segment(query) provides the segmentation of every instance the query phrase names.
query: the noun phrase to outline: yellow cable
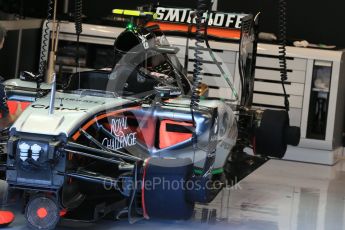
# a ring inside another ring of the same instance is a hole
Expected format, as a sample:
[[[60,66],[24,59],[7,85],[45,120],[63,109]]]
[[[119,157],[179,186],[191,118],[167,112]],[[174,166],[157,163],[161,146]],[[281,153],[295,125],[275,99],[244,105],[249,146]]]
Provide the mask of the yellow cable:
[[[140,17],[141,16],[146,16],[150,15],[155,19],[157,18],[157,14],[153,12],[143,12],[135,10],[116,9],[112,10],[113,14],[123,15],[130,16]]]

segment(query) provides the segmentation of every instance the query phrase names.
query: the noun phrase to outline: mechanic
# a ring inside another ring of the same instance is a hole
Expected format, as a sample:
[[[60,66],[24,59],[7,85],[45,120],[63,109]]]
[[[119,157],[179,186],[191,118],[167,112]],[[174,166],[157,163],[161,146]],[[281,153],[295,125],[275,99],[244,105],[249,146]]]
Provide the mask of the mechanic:
[[[7,104],[6,96],[5,92],[5,88],[3,84],[2,84],[4,79],[0,76],[0,110],[1,118],[4,118],[8,116],[9,114],[9,110]],[[6,29],[2,26],[0,24],[0,51],[3,47],[6,35]]]
[[[1,117],[0,119],[2,119],[8,116],[9,112],[7,104],[5,91],[4,86],[2,83],[4,79],[0,76],[0,109]],[[0,210],[0,227],[5,226],[6,226],[14,221],[15,216],[14,215],[11,211],[4,211]],[[0,24],[0,50],[2,49],[4,44],[6,33],[6,29],[2,26]]]

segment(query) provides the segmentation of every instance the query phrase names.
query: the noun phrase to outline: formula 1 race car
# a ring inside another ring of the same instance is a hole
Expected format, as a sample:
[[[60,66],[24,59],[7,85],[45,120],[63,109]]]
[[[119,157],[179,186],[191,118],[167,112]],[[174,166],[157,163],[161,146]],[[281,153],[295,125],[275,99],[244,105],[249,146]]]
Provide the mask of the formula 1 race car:
[[[207,94],[207,86],[201,84],[196,70],[193,81],[189,80],[176,56],[177,49],[169,45],[159,28],[139,26],[128,28],[117,38],[114,45],[116,61],[112,71],[100,70],[73,74],[56,89],[56,80],[50,85],[40,83],[37,77],[24,72],[21,79],[8,80],[5,84],[9,100],[26,106],[9,129],[2,130],[1,139],[6,145],[6,154],[2,164],[10,190],[22,191],[24,195],[25,217],[29,226],[35,229],[54,229],[61,218],[83,221],[94,221],[110,216],[114,219],[124,216],[132,223],[139,218],[189,219],[192,215],[195,203],[209,203],[221,189],[226,166],[235,165],[245,157],[244,148],[251,147],[256,155],[264,159],[268,157],[283,158],[288,144],[297,145],[299,140],[298,128],[290,127],[288,113],[284,111],[260,111],[251,109],[253,72],[252,65],[255,60],[255,46],[254,21],[252,16],[242,31],[241,47],[250,47],[249,52],[241,52],[243,79],[242,97],[239,104],[229,103],[219,100],[200,99]],[[196,69],[201,67],[200,61],[196,60]]]

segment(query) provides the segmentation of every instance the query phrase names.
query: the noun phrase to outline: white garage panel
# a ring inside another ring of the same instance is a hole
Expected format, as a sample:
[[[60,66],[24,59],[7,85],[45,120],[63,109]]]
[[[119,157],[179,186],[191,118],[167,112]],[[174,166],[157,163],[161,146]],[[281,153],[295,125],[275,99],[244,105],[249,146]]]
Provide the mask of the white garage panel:
[[[229,87],[230,87],[225,79],[221,76],[217,77],[218,76],[202,76],[202,83],[207,84],[209,86],[215,86],[224,88]],[[233,84],[233,78],[230,78],[230,80]]]
[[[264,92],[281,94],[283,93],[282,83],[275,83],[265,82],[255,81],[254,87],[254,91],[260,92]],[[287,94],[292,95],[303,96],[304,90],[304,84],[294,83],[290,83],[292,84],[286,84],[285,87]]]
[[[279,59],[276,57],[264,57],[258,56],[256,60],[256,66],[272,68],[280,68]],[[296,70],[300,70],[305,71],[306,69],[307,63],[307,59],[295,58],[292,60],[288,59],[287,62],[287,68],[289,69]]]
[[[253,103],[257,104],[279,106],[283,107],[284,105],[284,97],[282,96],[275,96],[262,94],[254,93],[254,96]],[[297,108],[302,108],[303,104],[303,97],[290,95],[289,99],[290,105],[290,107]]]
[[[218,62],[231,63],[236,63],[236,55],[237,53],[233,51],[229,51],[225,50],[223,51],[213,50],[213,53],[215,57]],[[181,58],[185,58],[186,49],[185,46],[181,45],[173,45],[181,50],[177,53],[177,57]],[[202,50],[202,54],[200,54],[204,61],[212,61],[213,63],[213,60],[208,50]],[[190,59],[194,59],[195,57],[194,58],[195,51],[193,47],[190,47],[188,51],[188,58]]]
[[[281,78],[279,70],[275,70],[261,69],[257,68],[255,71],[255,78],[258,79],[269,80],[280,81]],[[295,70],[291,71],[293,72],[288,72],[288,82],[305,83],[305,71]]]
[[[224,88],[214,89],[210,88],[209,90],[209,94],[208,97],[215,98],[227,99],[231,99],[235,98],[233,96],[232,90],[229,88]]]
[[[218,62],[231,63],[235,63],[236,61],[236,52],[227,51],[221,52],[213,51],[213,53],[215,57]],[[203,58],[204,61],[212,61],[213,63],[213,60],[209,52],[210,51],[204,50],[203,49],[202,54],[199,55]],[[189,49],[189,59],[193,59],[195,58],[194,56],[195,52],[194,49]]]
[[[202,73],[211,74],[222,74],[217,66],[218,65],[212,64],[204,63],[202,67],[203,70],[201,71]],[[227,63],[222,63],[222,65],[221,65],[224,71],[232,77],[230,78],[233,78],[235,71],[235,64]],[[193,71],[194,69],[193,62],[189,62],[188,69],[188,71]]]

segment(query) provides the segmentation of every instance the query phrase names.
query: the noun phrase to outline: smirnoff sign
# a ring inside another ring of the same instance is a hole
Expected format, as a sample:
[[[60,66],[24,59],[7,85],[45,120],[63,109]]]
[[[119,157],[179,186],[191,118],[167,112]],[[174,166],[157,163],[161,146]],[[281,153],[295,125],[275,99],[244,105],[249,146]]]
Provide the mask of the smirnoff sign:
[[[185,24],[196,23],[195,18],[192,16],[195,11],[191,9],[166,8],[162,7],[158,7],[156,10],[157,18],[156,20],[166,22],[181,23]],[[240,29],[241,25],[242,18],[246,16],[246,14],[227,13],[215,12],[210,12],[209,15],[209,23],[208,21],[209,26],[216,27],[231,28],[236,29]],[[204,19],[208,15],[205,12]]]

